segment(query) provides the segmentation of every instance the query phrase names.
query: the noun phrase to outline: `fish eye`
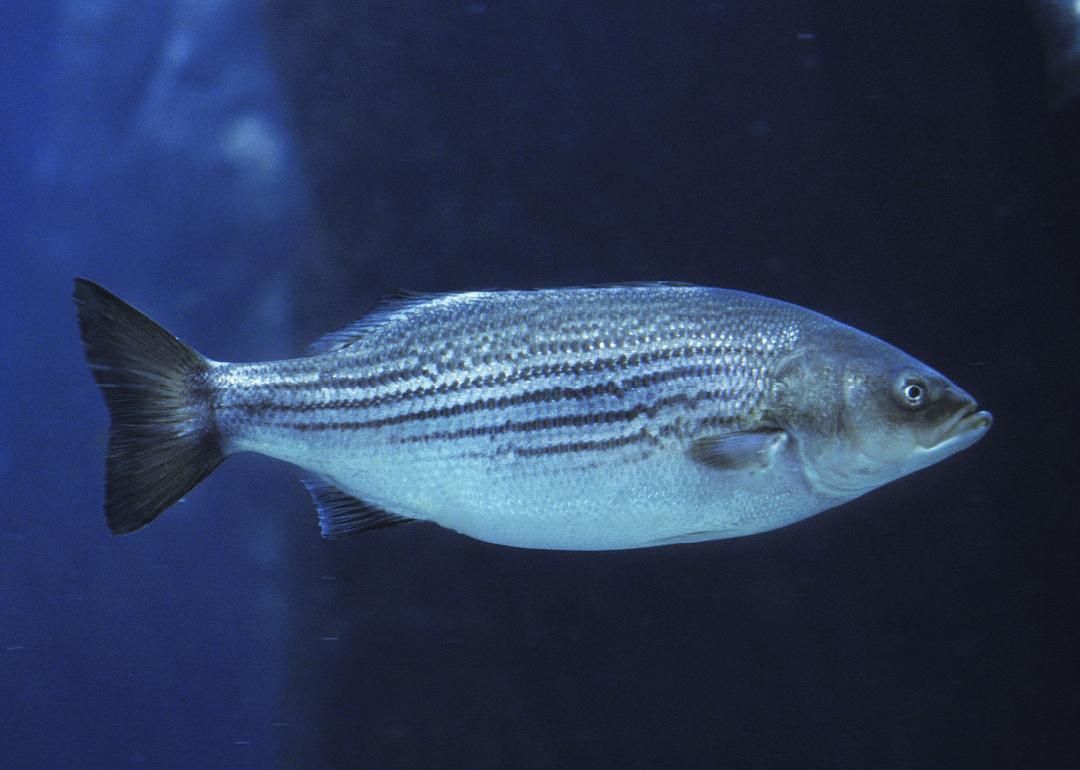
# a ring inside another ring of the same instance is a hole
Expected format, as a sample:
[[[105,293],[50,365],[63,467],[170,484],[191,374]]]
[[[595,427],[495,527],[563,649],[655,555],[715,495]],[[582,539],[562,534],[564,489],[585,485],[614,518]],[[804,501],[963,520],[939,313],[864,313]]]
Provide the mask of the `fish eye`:
[[[926,401],[928,393],[928,386],[922,379],[914,376],[907,376],[900,381],[899,386],[899,391],[900,401],[903,406],[914,409],[922,407]]]

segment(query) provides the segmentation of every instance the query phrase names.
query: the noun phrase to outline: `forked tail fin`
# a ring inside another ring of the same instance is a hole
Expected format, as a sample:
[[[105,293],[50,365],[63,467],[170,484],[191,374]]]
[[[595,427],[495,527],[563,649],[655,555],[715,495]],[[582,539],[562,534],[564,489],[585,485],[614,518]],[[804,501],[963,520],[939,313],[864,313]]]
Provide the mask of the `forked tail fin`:
[[[101,389],[111,418],[105,480],[105,509],[108,526],[114,534],[128,533],[145,526],[207,476],[225,457],[213,420],[206,375],[212,363],[147,317],[101,287],[86,279],[76,279],[74,293],[81,336],[93,375]]]

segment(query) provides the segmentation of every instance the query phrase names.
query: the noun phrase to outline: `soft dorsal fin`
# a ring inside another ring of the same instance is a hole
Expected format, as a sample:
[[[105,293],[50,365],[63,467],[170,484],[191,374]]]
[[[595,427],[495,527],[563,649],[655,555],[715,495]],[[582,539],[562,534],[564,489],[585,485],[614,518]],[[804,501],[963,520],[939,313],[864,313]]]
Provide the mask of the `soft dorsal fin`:
[[[331,539],[367,531],[389,527],[411,522],[415,519],[388,512],[347,494],[330,482],[322,478],[302,480],[317,507],[321,531],[324,538]]]
[[[401,291],[393,294],[383,299],[376,307],[356,321],[343,328],[324,335],[310,345],[306,353],[311,356],[334,352],[346,348],[370,331],[405,316],[419,307],[442,296],[448,295],[414,293]]]
[[[761,469],[769,466],[774,455],[787,442],[787,433],[777,429],[756,429],[702,437],[692,442],[689,452],[692,459],[710,467],[724,470]]]

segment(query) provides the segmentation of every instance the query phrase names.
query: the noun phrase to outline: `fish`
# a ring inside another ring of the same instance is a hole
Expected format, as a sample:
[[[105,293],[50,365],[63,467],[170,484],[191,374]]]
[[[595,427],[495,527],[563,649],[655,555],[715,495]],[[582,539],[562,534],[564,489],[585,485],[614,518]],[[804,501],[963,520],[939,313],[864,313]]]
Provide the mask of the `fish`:
[[[990,429],[993,416],[944,375],[876,337],[803,307],[741,291],[675,283],[659,283],[401,296],[390,299],[360,320],[315,342],[303,357],[270,362],[230,363],[211,360],[99,285],[77,277],[73,294],[86,357],[111,417],[106,463],[104,506],[109,531],[129,534],[154,520],[234,453],[255,452],[300,466],[327,539],[424,520],[489,543],[537,549],[590,550],[627,549],[737,537],[777,529],[839,505],[972,446]]]

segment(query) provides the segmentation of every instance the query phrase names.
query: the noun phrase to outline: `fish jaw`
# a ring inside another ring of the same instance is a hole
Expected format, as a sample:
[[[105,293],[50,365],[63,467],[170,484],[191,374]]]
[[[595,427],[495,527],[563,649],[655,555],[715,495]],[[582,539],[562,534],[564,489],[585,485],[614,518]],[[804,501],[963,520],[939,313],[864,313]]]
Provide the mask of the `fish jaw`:
[[[930,446],[921,449],[916,456],[922,461],[921,468],[940,461],[973,445],[986,435],[993,424],[992,414],[985,410],[979,410],[973,401],[970,407],[958,413],[954,419],[944,426]]]

